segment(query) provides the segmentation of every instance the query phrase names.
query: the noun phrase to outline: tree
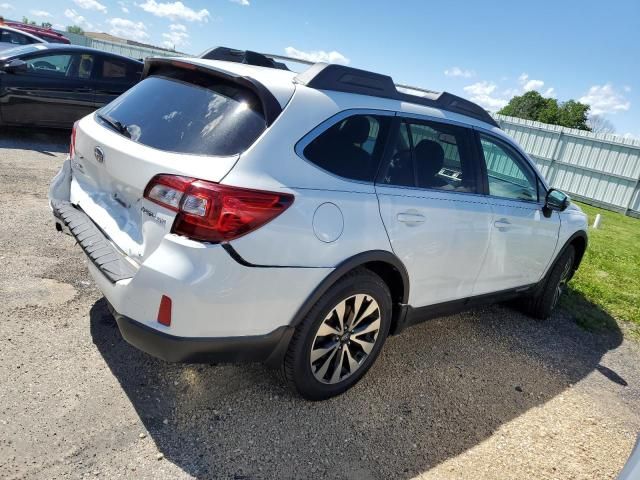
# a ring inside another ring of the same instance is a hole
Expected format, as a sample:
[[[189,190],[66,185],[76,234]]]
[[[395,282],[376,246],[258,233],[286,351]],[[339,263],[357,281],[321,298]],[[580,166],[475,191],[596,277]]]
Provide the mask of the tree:
[[[504,107],[497,113],[509,116],[538,121],[549,124],[559,125],[571,128],[575,128],[583,130],[590,130],[587,121],[590,106],[573,100],[561,103],[553,98],[546,98],[536,91],[529,91],[520,96],[514,96],[505,107]]]
[[[610,121],[603,117],[599,115],[590,115],[587,123],[593,133],[615,133],[615,127]]]
[[[31,21],[25,16],[23,16],[22,21],[23,24],[30,25],[36,25],[36,23],[35,21]]]
[[[526,119],[535,120],[539,117],[541,112],[545,109],[547,105],[545,99],[537,91],[530,91],[520,96],[514,96],[506,106],[501,109],[498,113],[505,115]]]
[[[52,28],[52,24],[49,22],[42,22],[41,25],[42,28],[50,29]]]
[[[82,35],[84,35],[84,30],[80,27],[76,25],[71,25],[73,26],[67,26],[66,29],[67,32]]]

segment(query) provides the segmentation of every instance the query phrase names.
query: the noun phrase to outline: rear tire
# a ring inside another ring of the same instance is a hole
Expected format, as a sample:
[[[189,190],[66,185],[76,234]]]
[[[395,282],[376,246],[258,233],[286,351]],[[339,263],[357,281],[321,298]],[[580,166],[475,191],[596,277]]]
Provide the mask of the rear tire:
[[[562,294],[566,288],[566,284],[571,277],[575,260],[575,249],[571,244],[557,260],[542,289],[537,295],[527,298],[524,305],[526,313],[535,318],[543,320],[548,318],[557,305]]]
[[[337,282],[322,296],[296,328],[283,361],[283,374],[289,386],[307,400],[323,400],[340,394],[352,387],[364,376],[377,357],[388,334],[391,322],[392,304],[390,292],[382,279],[367,269],[359,268],[348,274]]]

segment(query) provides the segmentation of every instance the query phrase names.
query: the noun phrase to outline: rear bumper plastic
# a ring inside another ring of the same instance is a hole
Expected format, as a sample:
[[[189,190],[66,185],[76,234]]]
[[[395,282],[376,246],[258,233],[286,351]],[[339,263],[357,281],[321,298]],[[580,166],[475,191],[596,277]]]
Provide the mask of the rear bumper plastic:
[[[137,270],[116,247],[112,245],[101,231],[83,211],[75,207],[69,202],[52,199],[51,204],[54,216],[63,224],[60,229],[68,229],[70,233],[77,241],[87,256],[100,271],[104,275],[112,282],[132,278]]]
[[[246,265],[238,262],[220,245],[210,245],[197,242],[175,235],[166,235],[155,250],[140,264],[134,264],[117,248],[88,215],[67,200],[52,197],[51,202],[58,229],[68,231],[79,243],[89,260],[88,268],[97,286],[119,315],[162,335],[160,337],[177,342],[171,348],[150,349],[152,354],[175,361],[191,361],[201,355],[197,352],[233,350],[252,336],[256,342],[250,342],[257,352],[248,355],[249,359],[261,361],[268,346],[257,348],[263,344],[270,345],[271,334],[290,325],[302,305],[318,285],[333,269],[324,268],[272,267]],[[156,321],[162,296],[168,296],[172,302],[170,327]],[[187,352],[166,354],[167,349],[181,351],[187,340],[196,342]],[[203,348],[204,343],[220,339],[219,345]],[[139,337],[129,333],[131,339]],[[247,355],[238,353],[239,358]]]
[[[283,326],[265,335],[258,335],[238,337],[202,338],[181,337],[170,335],[152,328],[118,313],[110,306],[111,311],[115,318],[122,336],[128,343],[150,355],[169,362],[198,363],[237,363],[258,362],[275,365],[280,364],[293,332],[293,327]]]

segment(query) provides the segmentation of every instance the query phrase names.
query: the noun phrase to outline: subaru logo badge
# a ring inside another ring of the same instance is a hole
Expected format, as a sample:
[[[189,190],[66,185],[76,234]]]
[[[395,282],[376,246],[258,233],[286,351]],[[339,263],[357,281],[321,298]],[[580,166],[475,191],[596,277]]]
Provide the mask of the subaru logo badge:
[[[94,156],[98,163],[103,163],[104,161],[104,151],[98,146],[97,145],[94,149]]]

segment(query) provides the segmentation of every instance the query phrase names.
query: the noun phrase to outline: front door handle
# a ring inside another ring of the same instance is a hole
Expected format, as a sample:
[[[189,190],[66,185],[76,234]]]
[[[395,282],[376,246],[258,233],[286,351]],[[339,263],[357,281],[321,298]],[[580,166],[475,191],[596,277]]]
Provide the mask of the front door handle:
[[[408,225],[417,225],[425,222],[425,218],[422,214],[407,212],[397,213],[397,220]]]
[[[509,230],[511,226],[511,223],[506,218],[503,218],[499,219],[494,222],[494,225],[499,231],[503,232]]]

